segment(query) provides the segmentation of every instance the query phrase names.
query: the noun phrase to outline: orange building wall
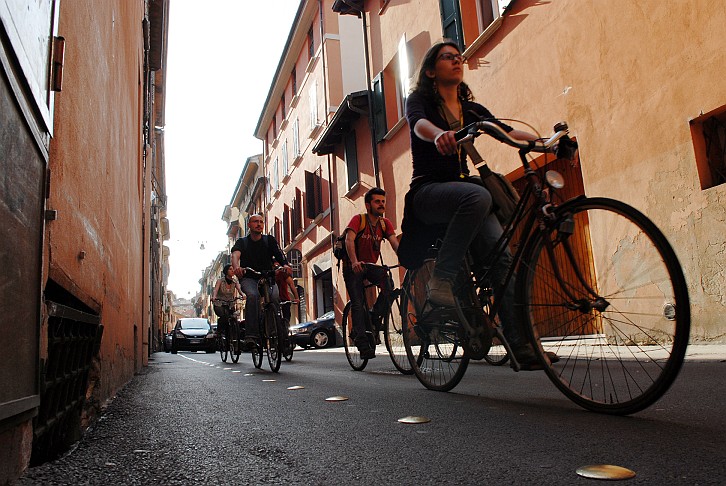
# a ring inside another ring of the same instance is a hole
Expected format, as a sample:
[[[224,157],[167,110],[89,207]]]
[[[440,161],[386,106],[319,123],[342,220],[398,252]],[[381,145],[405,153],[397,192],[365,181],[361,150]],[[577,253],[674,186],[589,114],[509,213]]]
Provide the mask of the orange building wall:
[[[117,0],[102,2],[64,2],[59,21],[59,34],[66,39],[65,65],[63,91],[56,94],[55,130],[50,157],[51,180],[48,207],[58,211],[58,219],[47,224],[46,249],[47,275],[100,314],[104,329],[99,361],[101,381],[96,385],[95,397],[105,400],[130,379],[145,361],[148,324],[148,267],[144,254],[150,243],[142,228],[144,215],[143,199],[149,199],[142,185],[143,51],[143,40],[140,34],[144,10],[144,1]]]
[[[689,122],[701,114],[726,105],[726,83],[722,82],[726,66],[722,31],[726,21],[726,5],[704,1],[689,2],[567,1],[542,4],[531,1],[518,1],[500,29],[470,62],[471,72],[466,76],[474,92],[496,115],[522,118],[548,134],[556,121],[567,120],[580,145],[581,164],[586,194],[618,198],[645,212],[662,229],[676,250],[688,281],[693,315],[693,339],[724,339],[723,313],[726,302],[723,291],[726,277],[722,269],[725,231],[723,204],[726,188],[721,186],[701,191]],[[515,156],[501,147],[490,148],[496,161],[509,161],[498,169],[505,171],[514,168]]]

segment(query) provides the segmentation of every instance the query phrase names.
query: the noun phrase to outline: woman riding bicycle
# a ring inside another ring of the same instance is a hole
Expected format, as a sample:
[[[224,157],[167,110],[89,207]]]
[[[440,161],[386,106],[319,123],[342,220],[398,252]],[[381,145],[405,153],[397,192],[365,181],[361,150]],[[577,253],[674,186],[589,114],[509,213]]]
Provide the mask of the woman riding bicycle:
[[[425,54],[418,76],[416,86],[407,99],[406,114],[410,129],[413,175],[410,189],[406,196],[399,258],[403,264],[412,259],[423,241],[431,241],[438,225],[446,227],[438,253],[433,274],[426,287],[429,301],[436,305],[451,307],[455,306],[452,285],[463,264],[467,251],[471,246],[473,257],[485,256],[495,245],[503,230],[492,211],[492,198],[479,179],[471,177],[467,165],[467,153],[455,139],[455,130],[481,119],[491,119],[516,139],[535,140],[536,136],[498,122],[485,107],[473,101],[473,95],[463,79],[464,69],[463,58],[457,45],[449,40],[435,45]],[[541,369],[539,362],[519,325],[514,306],[514,284],[511,279],[503,294],[499,315],[506,337],[523,369]],[[511,261],[509,252],[497,261],[497,268],[493,268],[494,285],[502,285]],[[558,359],[552,353],[550,359]]]
[[[212,295],[212,300],[215,313],[219,318],[217,332],[219,336],[223,336],[227,326],[232,304],[237,296],[244,296],[239,283],[234,279],[234,275],[231,264],[227,264],[223,268],[221,276],[216,283]]]

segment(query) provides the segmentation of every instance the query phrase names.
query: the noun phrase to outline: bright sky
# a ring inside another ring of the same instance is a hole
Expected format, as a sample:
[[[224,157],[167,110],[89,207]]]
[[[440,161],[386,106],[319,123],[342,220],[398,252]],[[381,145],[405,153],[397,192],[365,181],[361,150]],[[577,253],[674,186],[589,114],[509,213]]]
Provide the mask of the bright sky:
[[[167,64],[165,149],[168,217],[170,224],[170,274],[167,287],[179,297],[191,298],[200,290],[199,282],[204,270],[227,245],[226,223],[221,220],[225,205],[230,201],[247,157],[263,152],[262,142],[254,137],[254,132],[299,4],[299,0],[269,0],[261,1],[239,0],[171,0],[170,5]]]

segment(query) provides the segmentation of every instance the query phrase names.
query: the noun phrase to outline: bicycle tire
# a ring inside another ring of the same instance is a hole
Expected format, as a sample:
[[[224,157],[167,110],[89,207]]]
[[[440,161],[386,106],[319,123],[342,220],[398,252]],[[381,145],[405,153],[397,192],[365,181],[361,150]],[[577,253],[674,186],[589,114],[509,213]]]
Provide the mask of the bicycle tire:
[[[241,345],[240,338],[239,325],[235,319],[229,326],[230,331],[229,348],[230,356],[233,363],[238,363],[241,352]]]
[[[295,346],[294,341],[293,343],[292,335],[289,330],[289,322],[286,318],[282,318],[282,332],[287,334],[287,343],[283,343],[283,357],[287,362],[291,361],[293,357],[293,353]]]
[[[403,341],[403,332],[402,325],[403,315],[401,312],[401,307],[400,288],[394,291],[394,297],[391,301],[388,311],[383,320],[384,339],[387,350],[395,368],[404,375],[410,375],[414,373],[407,355],[405,345]]]
[[[219,349],[220,355],[222,362],[226,363],[227,361],[229,350],[229,326],[227,326],[224,332],[224,336],[220,336],[219,341]]]
[[[433,260],[427,260],[421,268],[410,272],[404,279],[401,306],[404,317],[402,321],[402,332],[404,344],[411,368],[419,381],[428,389],[439,391],[450,391],[461,381],[470,362],[459,342],[458,327],[455,322],[443,322],[438,320],[435,314],[428,311],[425,285],[430,277],[434,264]]]
[[[537,345],[540,336],[555,335],[556,340],[536,346],[548,376],[569,399],[586,409],[596,412],[617,415],[626,415],[640,411],[657,401],[673,383],[683,362],[690,332],[690,307],[686,281],[675,253],[662,232],[644,215],[627,204],[607,198],[583,198],[566,203],[557,210],[557,223],[552,229],[536,232],[527,244],[517,283],[517,294],[530,340]],[[544,347],[559,354],[560,362],[552,364],[542,356]],[[589,242],[588,252],[577,251],[579,233]],[[590,280],[588,285],[575,276],[575,267]],[[556,265],[564,285],[559,284],[554,276],[552,260]],[[572,223],[583,232],[566,230]],[[588,286],[597,292],[594,296],[587,290]]]
[[[253,364],[256,369],[260,369],[262,367],[263,355],[264,351],[263,348],[262,341],[258,338],[251,348],[251,353]],[[263,327],[259,326],[260,337],[263,333]],[[259,315],[258,319],[263,319],[263,315]]]
[[[281,364],[282,358],[281,340],[280,335],[278,321],[278,314],[273,304],[272,304],[265,310],[264,315],[266,335],[265,339],[268,361],[270,368],[272,372],[278,372]]]
[[[496,366],[501,366],[507,363],[510,358],[505,348],[496,336],[492,338],[492,343],[487,354],[484,356],[484,360],[491,365]],[[484,302],[484,310],[487,315],[492,316],[490,311],[492,302],[492,296],[488,294],[482,297],[482,301]],[[496,318],[497,325],[500,319]]]
[[[501,366],[507,363],[510,359],[509,355],[503,345],[499,341],[495,336],[488,352],[484,357],[484,360],[488,363],[494,366]]]
[[[351,367],[356,371],[360,371],[364,370],[369,360],[361,358],[360,354],[351,336],[352,327],[351,302],[349,301],[344,308],[342,320],[342,330],[345,353],[347,359]]]

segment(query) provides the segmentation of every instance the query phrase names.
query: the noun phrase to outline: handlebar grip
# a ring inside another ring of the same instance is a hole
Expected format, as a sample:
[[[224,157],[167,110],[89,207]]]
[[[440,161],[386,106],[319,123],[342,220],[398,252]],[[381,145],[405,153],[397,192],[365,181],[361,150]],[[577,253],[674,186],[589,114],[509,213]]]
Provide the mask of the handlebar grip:
[[[474,122],[455,132],[455,140],[460,141],[468,135],[473,135],[473,136],[477,135],[478,129],[478,122]]]
[[[556,152],[556,157],[562,159],[572,160],[574,157],[578,149],[578,143],[572,140],[569,136],[565,135],[559,141],[557,145]]]

